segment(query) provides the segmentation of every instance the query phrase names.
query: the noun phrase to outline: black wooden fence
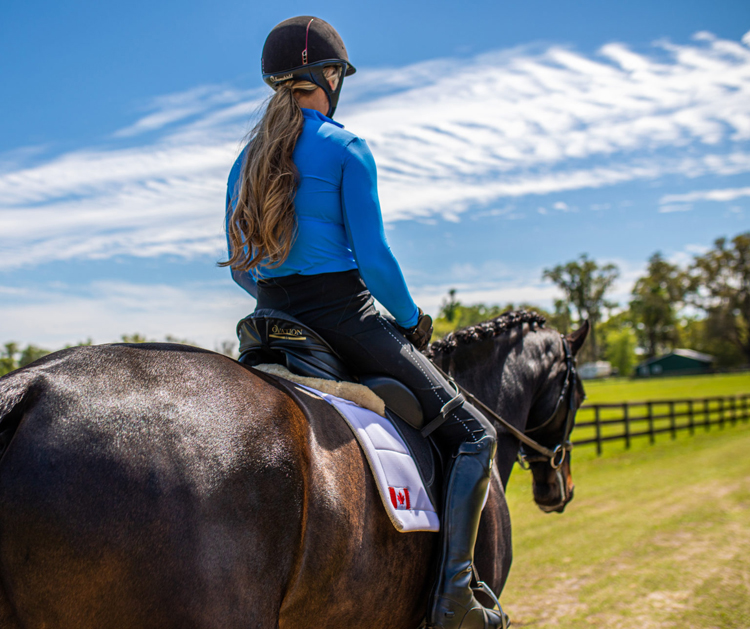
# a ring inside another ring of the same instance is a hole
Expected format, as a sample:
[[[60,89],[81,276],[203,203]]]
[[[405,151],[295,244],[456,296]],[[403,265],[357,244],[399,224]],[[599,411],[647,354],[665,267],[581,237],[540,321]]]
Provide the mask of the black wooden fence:
[[[608,404],[584,405],[579,409],[573,434],[573,444],[579,446],[595,444],[598,456],[602,453],[602,443],[610,441],[625,441],[625,447],[629,448],[634,438],[647,437],[653,445],[657,434],[668,433],[675,439],[678,431],[688,430],[692,436],[699,429],[709,431],[712,425],[724,428],[726,424],[734,425],[739,421],[747,422],[750,418],[750,393],[738,396],[717,397]]]

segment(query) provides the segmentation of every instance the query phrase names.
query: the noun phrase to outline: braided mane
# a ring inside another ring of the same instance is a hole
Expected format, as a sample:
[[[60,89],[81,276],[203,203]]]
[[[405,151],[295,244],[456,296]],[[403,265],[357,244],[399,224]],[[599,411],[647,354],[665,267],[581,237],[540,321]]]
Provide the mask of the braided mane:
[[[451,332],[443,338],[432,343],[424,352],[429,358],[433,358],[437,352],[450,353],[460,344],[472,344],[488,338],[492,338],[523,324],[527,323],[532,327],[536,325],[543,327],[547,319],[536,311],[523,311],[508,311],[493,319]]]

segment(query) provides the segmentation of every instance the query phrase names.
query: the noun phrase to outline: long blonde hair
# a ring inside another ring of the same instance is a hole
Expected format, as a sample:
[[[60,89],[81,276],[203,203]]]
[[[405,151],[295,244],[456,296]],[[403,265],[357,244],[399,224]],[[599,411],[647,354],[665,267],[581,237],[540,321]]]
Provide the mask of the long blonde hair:
[[[304,123],[303,115],[294,94],[296,90],[313,91],[319,87],[310,81],[290,81],[280,86],[270,100],[263,116],[251,132],[247,155],[240,180],[240,185],[235,208],[227,226],[230,249],[230,259],[218,264],[246,272],[262,264],[276,268],[286,260],[293,244],[296,230],[294,199],[299,177],[292,155]],[[332,66],[332,73],[326,72],[326,76],[337,81],[340,76]]]

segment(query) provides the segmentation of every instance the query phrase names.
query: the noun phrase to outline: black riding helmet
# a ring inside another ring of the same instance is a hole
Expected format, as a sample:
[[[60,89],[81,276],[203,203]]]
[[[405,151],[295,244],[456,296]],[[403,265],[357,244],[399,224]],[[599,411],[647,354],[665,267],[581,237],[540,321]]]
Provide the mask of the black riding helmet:
[[[283,83],[291,79],[309,81],[322,88],[328,97],[329,105],[328,117],[332,117],[336,108],[344,77],[354,74],[356,69],[349,61],[347,52],[343,41],[334,28],[323,20],[310,16],[299,16],[282,21],[268,35],[262,51],[262,75],[265,82],[275,90]],[[342,69],[336,87],[332,90],[323,70],[329,66],[336,66]]]

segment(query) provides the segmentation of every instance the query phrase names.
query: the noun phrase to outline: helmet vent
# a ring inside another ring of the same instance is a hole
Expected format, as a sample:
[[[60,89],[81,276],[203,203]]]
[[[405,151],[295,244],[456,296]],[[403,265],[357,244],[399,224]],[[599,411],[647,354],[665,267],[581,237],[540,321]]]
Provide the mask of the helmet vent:
[[[308,65],[308,43],[310,26],[314,20],[314,18],[309,21],[306,30],[306,35],[305,48],[302,52],[302,61],[303,65]]]

